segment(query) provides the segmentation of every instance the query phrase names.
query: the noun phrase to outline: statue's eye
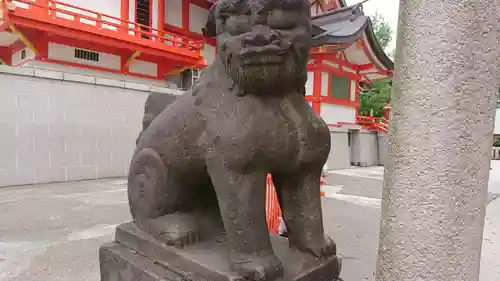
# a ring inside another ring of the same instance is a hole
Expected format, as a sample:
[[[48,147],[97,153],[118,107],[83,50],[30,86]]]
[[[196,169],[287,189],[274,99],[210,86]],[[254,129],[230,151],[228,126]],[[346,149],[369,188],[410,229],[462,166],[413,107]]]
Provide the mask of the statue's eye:
[[[239,15],[234,15],[228,16],[226,20],[225,25],[229,34],[232,35],[237,35],[248,32],[250,31],[252,27],[250,15],[244,14],[237,14]]]
[[[299,16],[297,12],[295,11],[289,11],[280,9],[276,9],[276,10],[271,11],[267,19],[267,24],[272,28],[286,30],[293,29],[297,27],[297,17]]]

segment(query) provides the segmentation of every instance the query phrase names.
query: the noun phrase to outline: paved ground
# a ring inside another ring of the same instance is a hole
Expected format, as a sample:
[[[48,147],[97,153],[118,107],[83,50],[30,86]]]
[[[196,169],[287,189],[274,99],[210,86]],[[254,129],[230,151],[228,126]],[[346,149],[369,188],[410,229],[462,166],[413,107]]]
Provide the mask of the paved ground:
[[[99,281],[99,274],[97,250],[100,245],[113,239],[114,226],[130,219],[127,202],[124,179],[6,188],[0,189],[0,281]],[[379,167],[373,168],[343,170],[330,172],[326,180],[329,185],[325,189],[327,196],[323,201],[326,231],[336,240],[340,253],[344,259],[343,277],[347,281],[373,280],[373,276],[376,260],[380,214],[380,200],[383,170]],[[483,247],[483,267],[481,281],[500,281],[500,259],[494,255],[500,255],[500,199],[494,200],[496,194],[500,194],[500,162],[494,162],[490,183],[490,202],[488,206]]]
[[[378,241],[383,171],[383,167],[371,167],[369,168],[353,169],[330,171],[326,182],[331,185],[324,188],[327,198],[324,203],[326,229],[333,236],[339,247],[339,252],[345,256],[345,260],[342,275],[346,281],[373,280],[376,264]],[[500,161],[492,161],[489,184],[489,189],[484,232],[480,281],[500,281]]]

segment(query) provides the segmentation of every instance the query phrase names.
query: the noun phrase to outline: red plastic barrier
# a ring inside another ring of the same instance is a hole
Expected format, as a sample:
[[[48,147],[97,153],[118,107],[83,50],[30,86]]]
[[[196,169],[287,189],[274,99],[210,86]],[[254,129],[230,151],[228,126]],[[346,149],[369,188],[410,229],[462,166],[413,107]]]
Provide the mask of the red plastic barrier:
[[[277,194],[270,174],[268,174],[266,182],[267,189],[266,196],[266,214],[268,229],[270,233],[278,234],[278,228],[280,223],[279,219],[282,215],[278,200]]]
[[[279,203],[276,191],[272,179],[271,174],[268,173],[266,183],[266,216],[268,227],[269,232],[274,234],[278,234],[278,228],[280,224],[280,217],[282,216],[282,212]],[[327,184],[322,179],[320,185]],[[322,190],[319,195],[324,196],[324,192]],[[322,177],[326,177],[323,174]]]

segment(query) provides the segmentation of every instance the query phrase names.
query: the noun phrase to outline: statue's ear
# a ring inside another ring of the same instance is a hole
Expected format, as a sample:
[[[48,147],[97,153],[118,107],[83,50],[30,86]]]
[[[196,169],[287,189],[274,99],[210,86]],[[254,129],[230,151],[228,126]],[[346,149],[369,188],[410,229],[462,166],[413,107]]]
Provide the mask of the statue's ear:
[[[216,20],[215,16],[216,4],[214,4],[209,11],[208,17],[207,20],[205,27],[202,30],[203,35],[210,38],[215,38],[216,36]]]

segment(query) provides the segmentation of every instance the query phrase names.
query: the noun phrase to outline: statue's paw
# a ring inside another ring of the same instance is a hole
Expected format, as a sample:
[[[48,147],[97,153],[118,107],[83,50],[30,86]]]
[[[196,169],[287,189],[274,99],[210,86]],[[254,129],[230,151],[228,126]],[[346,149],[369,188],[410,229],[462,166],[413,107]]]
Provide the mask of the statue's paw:
[[[283,275],[283,267],[281,261],[272,253],[265,256],[255,256],[253,255],[246,258],[242,258],[241,256],[236,260],[231,260],[232,269],[243,277],[249,281],[272,281],[281,278]]]
[[[176,213],[174,214],[169,214],[158,218],[145,221],[141,223],[141,228],[152,235],[159,240],[171,246],[182,248],[197,243],[199,240],[199,232],[194,217],[189,214]]]
[[[319,258],[328,258],[336,255],[337,251],[335,242],[328,236],[324,234],[324,239],[309,240],[306,242],[300,241],[300,242],[289,239],[292,246],[303,252],[305,252]]]

